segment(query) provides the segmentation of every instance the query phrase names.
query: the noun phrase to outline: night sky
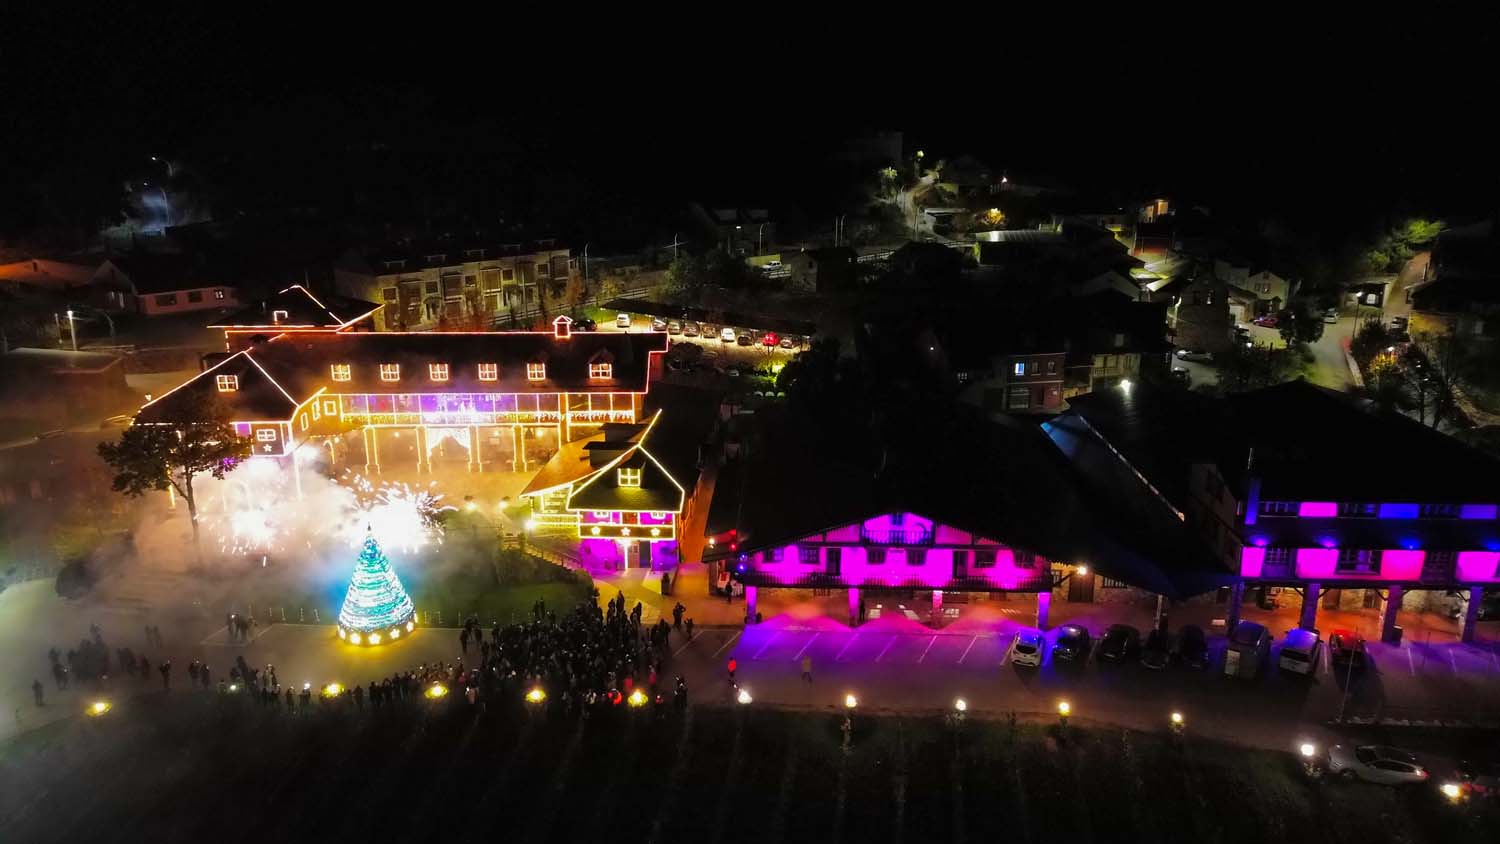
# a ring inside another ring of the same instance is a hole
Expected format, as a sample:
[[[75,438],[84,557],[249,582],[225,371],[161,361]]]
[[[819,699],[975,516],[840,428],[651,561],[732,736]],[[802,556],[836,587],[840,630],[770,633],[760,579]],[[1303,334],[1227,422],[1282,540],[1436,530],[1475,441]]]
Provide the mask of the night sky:
[[[632,239],[694,199],[800,205],[808,215],[827,213],[844,199],[829,160],[842,138],[867,128],[904,129],[908,147],[940,156],[971,152],[995,166],[1040,173],[1104,196],[1161,191],[1222,210],[1308,219],[1416,211],[1458,215],[1488,212],[1500,194],[1490,129],[1498,76],[1488,65],[1490,26],[1459,18],[1350,21],[1228,21],[1194,34],[1144,20],[1081,37],[1075,25],[1023,35],[1019,19],[976,19],[972,29],[997,36],[980,44],[962,44],[957,21],[872,22],[869,34],[848,20],[836,29],[768,23],[737,36],[706,33],[615,34],[608,42],[555,24],[506,27],[504,19],[423,26],[404,20],[316,21],[259,11],[231,19],[197,6],[147,19],[110,6],[92,16],[26,9],[7,26],[0,169],[8,199],[0,224],[12,230],[52,217],[86,216],[99,184],[151,177],[151,153],[184,162],[184,175],[214,197],[215,213],[258,214],[313,207],[340,216],[454,218],[544,225],[572,236]]]

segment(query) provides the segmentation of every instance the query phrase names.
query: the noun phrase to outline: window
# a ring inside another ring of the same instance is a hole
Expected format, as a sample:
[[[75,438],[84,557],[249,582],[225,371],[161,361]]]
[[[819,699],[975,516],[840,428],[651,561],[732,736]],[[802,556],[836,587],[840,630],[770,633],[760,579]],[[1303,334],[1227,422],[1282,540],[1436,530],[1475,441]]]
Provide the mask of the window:
[[[1363,573],[1372,572],[1379,568],[1380,552],[1376,550],[1347,548],[1341,548],[1335,570],[1339,573]]]
[[[983,548],[975,551],[973,565],[976,568],[986,568],[995,566],[997,554],[996,549],[992,548]]]
[[[904,524],[905,513],[899,511],[891,514],[890,518],[892,526],[900,527]]]
[[[1266,548],[1266,550],[1263,562],[1263,566],[1288,566],[1291,562],[1291,549],[1283,547]]]
[[[927,553],[928,549],[923,547],[909,547],[905,549],[907,564],[909,565],[920,566],[926,564]]]
[[[263,428],[256,431],[256,440],[262,442],[271,442],[277,440],[277,433],[275,429],[267,428]]]
[[[514,269],[512,268],[506,268],[501,271],[502,281],[513,281],[515,276]]]
[[[299,423],[301,430],[306,431],[309,426],[309,421],[307,413],[305,412],[300,415]]]
[[[338,414],[338,404],[336,400],[330,399],[325,399],[323,402],[323,412],[327,415],[333,416]]]
[[[1018,376],[1023,376],[1025,373],[1025,362],[1016,362],[1013,366],[1013,375]]]
[[[446,382],[449,378],[449,365],[445,363],[441,364],[429,364],[429,375],[431,380],[437,382]]]
[[[769,563],[777,563],[782,562],[783,558],[784,549],[780,547],[767,549],[762,552],[762,562]]]
[[[351,366],[348,364],[331,364],[331,376],[333,381],[340,382],[346,382],[351,380]],[[384,368],[382,366],[382,374]]]
[[[273,320],[273,324],[279,324],[284,320],[289,319],[289,313],[285,310],[273,310],[272,314]]]
[[[386,302],[394,302],[398,300],[398,287],[387,287],[382,289],[382,299]]]
[[[960,383],[967,383],[971,374],[965,371],[956,372],[956,380]]]
[[[622,487],[640,487],[642,470],[638,468],[620,468],[617,473],[618,485]]]
[[[1101,576],[1100,581],[1101,588],[1106,589],[1122,589],[1129,588],[1128,584],[1121,581]]]
[[[482,381],[496,381],[498,377],[498,364],[492,363],[482,363],[478,365],[478,378]]]
[[[158,306],[173,306],[177,304],[177,297],[175,293],[172,294],[163,294],[155,296],[154,302]]]
[[[311,405],[312,414],[315,421],[321,418],[321,406],[319,402],[313,401]]]
[[[214,291],[215,299],[222,300],[226,298],[226,292],[223,288],[219,288]]]
[[[820,561],[819,547],[799,546],[798,549],[799,562],[808,565],[817,565]]]
[[[1030,569],[1035,567],[1036,559],[1034,553],[1029,551],[1013,550],[1013,560],[1015,567],[1023,569]]]
[[[536,265],[536,272],[539,277],[548,277],[550,273],[550,266],[546,263],[540,263]]]
[[[195,290],[193,291],[189,291],[187,295],[187,301],[190,303],[201,303],[203,299],[202,291]]]
[[[1125,333],[1116,332],[1113,337],[1113,348],[1122,348],[1125,343]]]
[[[589,375],[591,379],[608,379],[612,377],[612,364],[608,363],[591,363],[589,366]]]
[[[1454,504],[1423,504],[1420,508],[1420,517],[1425,518],[1456,518],[1460,512],[1459,506]]]
[[[1019,387],[1013,387],[1009,389],[1007,397],[1007,409],[1027,409],[1030,405],[1030,388],[1023,386]]]
[[[540,381],[546,379],[546,370],[545,363],[527,363],[527,379],[533,381]]]
[[[1373,503],[1347,502],[1341,502],[1338,506],[1338,515],[1341,517],[1374,517],[1377,513],[1377,505]]]
[[[400,365],[392,363],[380,364],[380,380],[388,382],[394,382],[399,380],[400,376]]]
[[[1297,502],[1279,501],[1262,501],[1259,505],[1259,511],[1261,515],[1276,516],[1285,516],[1296,515],[1297,511]]]
[[[1046,370],[1048,374],[1056,374],[1057,361],[1053,360],[1048,361]]]
[[[867,563],[873,565],[885,564],[886,560],[887,549],[883,547],[871,547],[866,549]]]
[[[237,375],[218,375],[216,378],[216,387],[219,392],[231,392],[238,390],[238,379]]]

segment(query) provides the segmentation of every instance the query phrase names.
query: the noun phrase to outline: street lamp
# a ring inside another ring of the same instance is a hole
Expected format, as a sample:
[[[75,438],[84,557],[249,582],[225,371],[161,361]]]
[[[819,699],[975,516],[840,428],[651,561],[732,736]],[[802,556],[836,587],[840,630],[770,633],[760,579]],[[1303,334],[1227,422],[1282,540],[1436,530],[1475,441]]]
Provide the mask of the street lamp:
[[[1068,723],[1071,712],[1071,705],[1067,700],[1061,700],[1057,706],[1059,726],[1066,727]]]
[[[69,331],[72,347],[72,351],[77,352],[76,324],[73,309],[67,309],[66,314],[69,325]]]
[[[855,709],[858,705],[858,701],[855,695],[851,693],[845,695],[844,700],[844,705],[846,709],[851,710]]]

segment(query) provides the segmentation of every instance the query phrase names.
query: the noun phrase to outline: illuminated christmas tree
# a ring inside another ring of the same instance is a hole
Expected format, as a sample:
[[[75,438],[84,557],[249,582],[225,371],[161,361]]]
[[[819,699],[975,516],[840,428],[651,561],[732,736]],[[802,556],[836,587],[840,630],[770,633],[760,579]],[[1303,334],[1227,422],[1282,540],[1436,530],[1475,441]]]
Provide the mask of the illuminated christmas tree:
[[[398,639],[415,628],[415,612],[413,603],[373,535],[367,532],[338,620],[338,636],[354,645],[376,645]]]

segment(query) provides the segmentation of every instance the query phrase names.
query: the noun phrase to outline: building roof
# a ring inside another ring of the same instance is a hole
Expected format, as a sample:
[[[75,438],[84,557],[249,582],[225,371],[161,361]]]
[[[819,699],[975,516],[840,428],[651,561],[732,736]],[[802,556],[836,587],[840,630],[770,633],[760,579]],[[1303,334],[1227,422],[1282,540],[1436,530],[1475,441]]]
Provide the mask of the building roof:
[[[685,488],[675,480],[644,443],[637,445],[604,467],[591,478],[574,487],[566,506],[571,510],[629,511],[653,511],[680,512],[683,508],[686,495]],[[625,486],[621,484],[622,470],[639,473],[639,486]]]
[[[289,419],[293,408],[323,388],[339,393],[483,392],[487,393],[646,392],[651,354],[664,352],[667,344],[664,333],[579,332],[563,339],[547,332],[417,333],[344,332],[323,334],[284,334],[230,357],[141,409],[140,422],[187,422],[198,409],[192,400],[212,391],[230,406],[234,420]],[[214,374],[242,374],[239,389],[232,393],[216,393]],[[607,359],[612,365],[611,379],[590,379],[589,364]],[[388,382],[380,379],[381,364],[399,364],[400,381]],[[534,382],[527,378],[527,363],[545,363],[546,379]],[[428,364],[448,364],[448,381],[432,382]],[[497,380],[479,381],[479,363],[498,364]],[[349,364],[350,380],[339,382],[330,380],[333,364]],[[271,414],[247,417],[244,413]]]
[[[193,256],[176,253],[134,253],[125,255],[111,256],[105,260],[125,275],[138,294],[145,295],[219,286],[224,284],[219,275],[200,265]]]
[[[210,324],[209,328],[340,328],[371,314],[382,306],[371,302],[334,295],[315,296],[301,285],[292,285],[267,298],[231,313]],[[285,316],[277,317],[283,311]]]

